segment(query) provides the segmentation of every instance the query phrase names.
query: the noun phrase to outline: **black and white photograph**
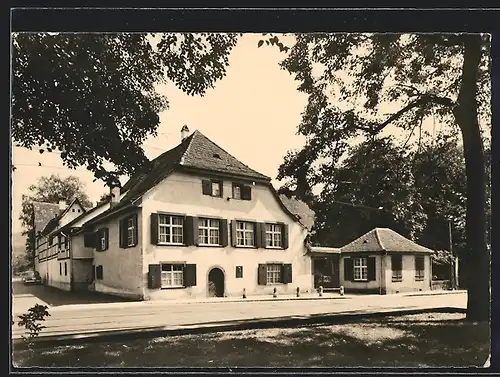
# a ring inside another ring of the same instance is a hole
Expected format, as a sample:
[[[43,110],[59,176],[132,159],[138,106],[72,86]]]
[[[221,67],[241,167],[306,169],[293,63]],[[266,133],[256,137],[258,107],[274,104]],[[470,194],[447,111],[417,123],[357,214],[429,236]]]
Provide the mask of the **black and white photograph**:
[[[490,364],[491,142],[491,34],[482,33],[317,32],[313,33],[201,32],[42,32],[11,32],[11,156],[11,363],[14,368],[189,368],[302,367],[453,368],[486,367]]]

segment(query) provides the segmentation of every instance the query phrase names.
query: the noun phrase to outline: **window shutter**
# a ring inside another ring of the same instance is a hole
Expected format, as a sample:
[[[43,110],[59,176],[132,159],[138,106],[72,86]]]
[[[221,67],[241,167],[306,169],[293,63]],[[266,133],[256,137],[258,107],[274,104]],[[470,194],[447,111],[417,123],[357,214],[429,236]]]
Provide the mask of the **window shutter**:
[[[220,197],[224,197],[223,188],[223,181],[220,181],[219,184]]]
[[[61,238],[62,238],[60,234],[57,236],[58,240],[58,248],[61,248]]]
[[[211,185],[211,181],[209,180],[202,180],[202,191],[203,195],[210,195],[212,194]]]
[[[153,245],[157,245],[158,243],[158,217],[159,217],[157,213],[152,213],[150,217],[150,223],[151,231],[150,229],[151,243]]]
[[[94,238],[94,234],[92,233],[87,232],[85,233],[84,234],[84,247],[90,247],[94,248],[95,245],[94,244],[95,239]]]
[[[186,287],[196,286],[196,264],[186,264],[184,267],[183,271],[184,285]]]
[[[101,251],[101,241],[100,239],[101,231],[100,229],[95,232],[94,231],[93,237],[95,241],[95,243],[94,241],[96,251]]]
[[[266,232],[266,223],[260,223],[261,242],[262,248],[266,248],[267,247]]]
[[[151,289],[157,289],[161,288],[161,265],[159,264],[151,264],[149,265],[148,278],[148,288]]]
[[[283,267],[282,279],[284,284],[292,283],[292,264],[284,264]]]
[[[220,222],[220,242],[222,247],[227,247],[228,245],[228,220],[226,219],[221,219]]]
[[[288,224],[283,224],[282,229],[282,245],[283,249],[288,249],[289,245],[289,237]]]
[[[98,280],[102,280],[103,278],[103,266],[101,265],[97,266],[96,267],[96,277]]]
[[[125,239],[124,224],[124,220],[120,220],[119,223],[119,247],[121,248],[125,248],[125,243],[126,245]]]
[[[244,200],[251,200],[251,186],[249,186],[243,185],[245,186],[241,186],[241,199]]]
[[[347,281],[353,281],[354,276],[353,271],[353,263],[352,258],[344,258],[344,280]]]
[[[236,247],[237,245],[237,228],[236,226],[237,222],[236,220],[232,220],[231,223],[231,246]]]
[[[104,228],[105,242],[105,249],[106,251],[109,247],[109,228]]]
[[[262,235],[261,228],[262,224],[260,223],[254,223],[254,230],[255,246],[256,248],[260,248],[266,246],[262,244]]]
[[[134,232],[134,241],[133,246],[136,246],[138,243],[138,216],[136,212],[133,216]]]
[[[259,264],[258,267],[258,285],[267,285],[267,268],[266,264]]]
[[[375,264],[376,258],[374,257],[368,257],[367,260],[367,273],[368,281],[372,281],[376,280],[376,268]]]
[[[94,264],[92,267],[92,277],[91,275],[92,282],[94,282],[96,278],[96,267]]]
[[[190,216],[186,216],[184,220],[183,230],[184,244],[188,246],[193,245],[194,245],[194,233],[193,235],[194,226],[193,224],[194,218]]]

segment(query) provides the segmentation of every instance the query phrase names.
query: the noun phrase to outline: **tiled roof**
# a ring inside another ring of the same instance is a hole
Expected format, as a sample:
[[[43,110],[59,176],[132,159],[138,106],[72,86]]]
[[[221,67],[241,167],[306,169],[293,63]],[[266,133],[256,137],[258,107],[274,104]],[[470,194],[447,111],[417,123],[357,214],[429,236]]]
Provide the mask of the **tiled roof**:
[[[37,202],[33,202],[34,212],[34,223],[36,232],[41,232],[51,220],[58,216],[61,212],[58,204],[42,202]]]
[[[314,211],[310,209],[308,205],[304,202],[294,197],[290,198],[283,194],[278,197],[288,210],[290,212],[299,218],[300,222],[309,230],[311,230],[314,224],[315,220],[315,215]]]
[[[239,161],[214,143],[200,132],[196,130],[190,136],[186,138],[178,145],[174,148],[167,151],[151,161],[150,165],[130,178],[121,189],[121,192],[126,194],[121,201],[95,218],[97,220],[112,213],[122,209],[141,196],[171,174],[174,169],[178,167],[187,167],[197,169],[201,169],[216,172],[228,173],[244,177],[269,181],[272,179],[253,170]]]
[[[376,228],[358,238],[347,245],[341,248],[342,253],[349,252],[379,252],[383,251],[390,252],[402,252],[434,253],[431,249],[426,248],[404,237],[391,229],[385,228]]]

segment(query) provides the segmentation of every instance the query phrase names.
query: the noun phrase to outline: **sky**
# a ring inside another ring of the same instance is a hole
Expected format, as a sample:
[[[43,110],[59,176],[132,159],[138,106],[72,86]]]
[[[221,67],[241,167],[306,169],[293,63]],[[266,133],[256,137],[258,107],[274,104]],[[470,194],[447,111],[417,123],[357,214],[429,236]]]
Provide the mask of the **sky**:
[[[266,47],[256,48],[261,35],[244,35],[231,53],[227,76],[203,97],[186,95],[171,83],[158,88],[161,93],[166,95],[169,101],[169,109],[160,114],[160,124],[157,138],[151,137],[145,141],[144,147],[147,157],[151,159],[179,144],[181,135],[180,131],[183,125],[187,125],[191,132],[198,130],[228,152],[255,170],[273,178],[277,176],[278,168],[288,150],[302,147],[304,140],[296,131],[307,99],[305,95],[296,91],[297,85],[292,76],[277,65],[284,58],[277,48]],[[21,208],[22,194],[29,194],[28,187],[44,175],[59,174],[62,178],[72,175],[81,179],[91,200],[95,203],[106,190],[102,181],[92,182],[94,176],[83,167],[74,170],[63,167],[59,154],[46,152],[42,154],[35,150],[31,151],[15,146],[12,150],[12,162],[17,168],[12,174],[12,218],[13,232],[22,231],[21,225],[18,219]]]

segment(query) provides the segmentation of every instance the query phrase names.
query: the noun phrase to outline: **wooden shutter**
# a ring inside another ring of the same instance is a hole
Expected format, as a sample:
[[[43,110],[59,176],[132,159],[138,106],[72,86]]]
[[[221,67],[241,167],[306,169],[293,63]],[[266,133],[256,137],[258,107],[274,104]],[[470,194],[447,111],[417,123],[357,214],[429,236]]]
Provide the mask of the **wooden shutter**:
[[[184,267],[183,272],[184,286],[187,287],[196,286],[196,264],[186,264]]]
[[[282,274],[282,282],[285,284],[292,283],[292,264],[285,264],[283,265]]]
[[[57,237],[58,241],[58,247],[60,250],[61,246],[61,239],[62,237],[59,233]]]
[[[148,288],[153,289],[157,289],[161,288],[161,265],[159,264],[151,264],[149,265],[148,278]]]
[[[104,228],[105,245],[105,249],[103,250],[107,250],[109,247],[109,228]]]
[[[266,234],[266,223],[260,223],[261,242],[262,248],[266,248],[267,247]]]
[[[119,247],[121,248],[125,248],[126,246],[126,241],[125,239],[126,233],[124,230],[124,226],[125,222],[123,219],[119,221]]]
[[[159,230],[158,223],[158,219],[159,217],[157,213],[152,213],[150,217],[150,230],[151,244],[153,245],[157,245],[158,243],[158,228]]]
[[[248,186],[244,185],[242,186],[241,187],[241,199],[244,200],[251,200],[251,186]]]
[[[288,232],[289,227],[288,224],[283,224],[282,227],[282,248],[284,249],[288,249],[289,245],[289,230]]]
[[[226,219],[221,219],[220,222],[220,242],[222,247],[227,247],[228,245],[228,220]]]
[[[85,233],[84,234],[84,247],[89,247],[94,248],[95,246],[95,240],[94,233],[91,233],[87,232]]]
[[[136,246],[138,243],[138,216],[136,212],[134,215],[133,213],[134,231],[134,242],[132,246]]]
[[[353,262],[352,258],[344,258],[344,280],[347,281],[353,281],[354,276],[353,271]]]
[[[103,267],[102,265],[98,265],[97,267],[96,265],[96,277],[98,280],[102,280],[103,278]]]
[[[260,223],[254,223],[254,243],[256,248],[259,248],[264,247],[262,244],[262,237],[261,228],[262,224]]]
[[[231,246],[236,247],[237,245],[237,222],[236,220],[232,220],[231,223]]]
[[[196,217],[187,216],[185,219],[184,224],[184,240],[185,244],[189,246],[192,245],[197,245],[198,243],[198,218]]]
[[[223,181],[219,181],[221,182],[218,182],[219,186],[220,197],[223,197],[224,196],[223,191]]]
[[[258,267],[258,285],[267,285],[267,265],[265,264],[259,264]]]
[[[376,280],[376,266],[375,261],[376,263],[376,258],[374,257],[368,257],[367,260],[367,273],[368,281],[372,281]]]
[[[202,191],[203,195],[212,195],[211,182],[210,180],[202,180]]]

